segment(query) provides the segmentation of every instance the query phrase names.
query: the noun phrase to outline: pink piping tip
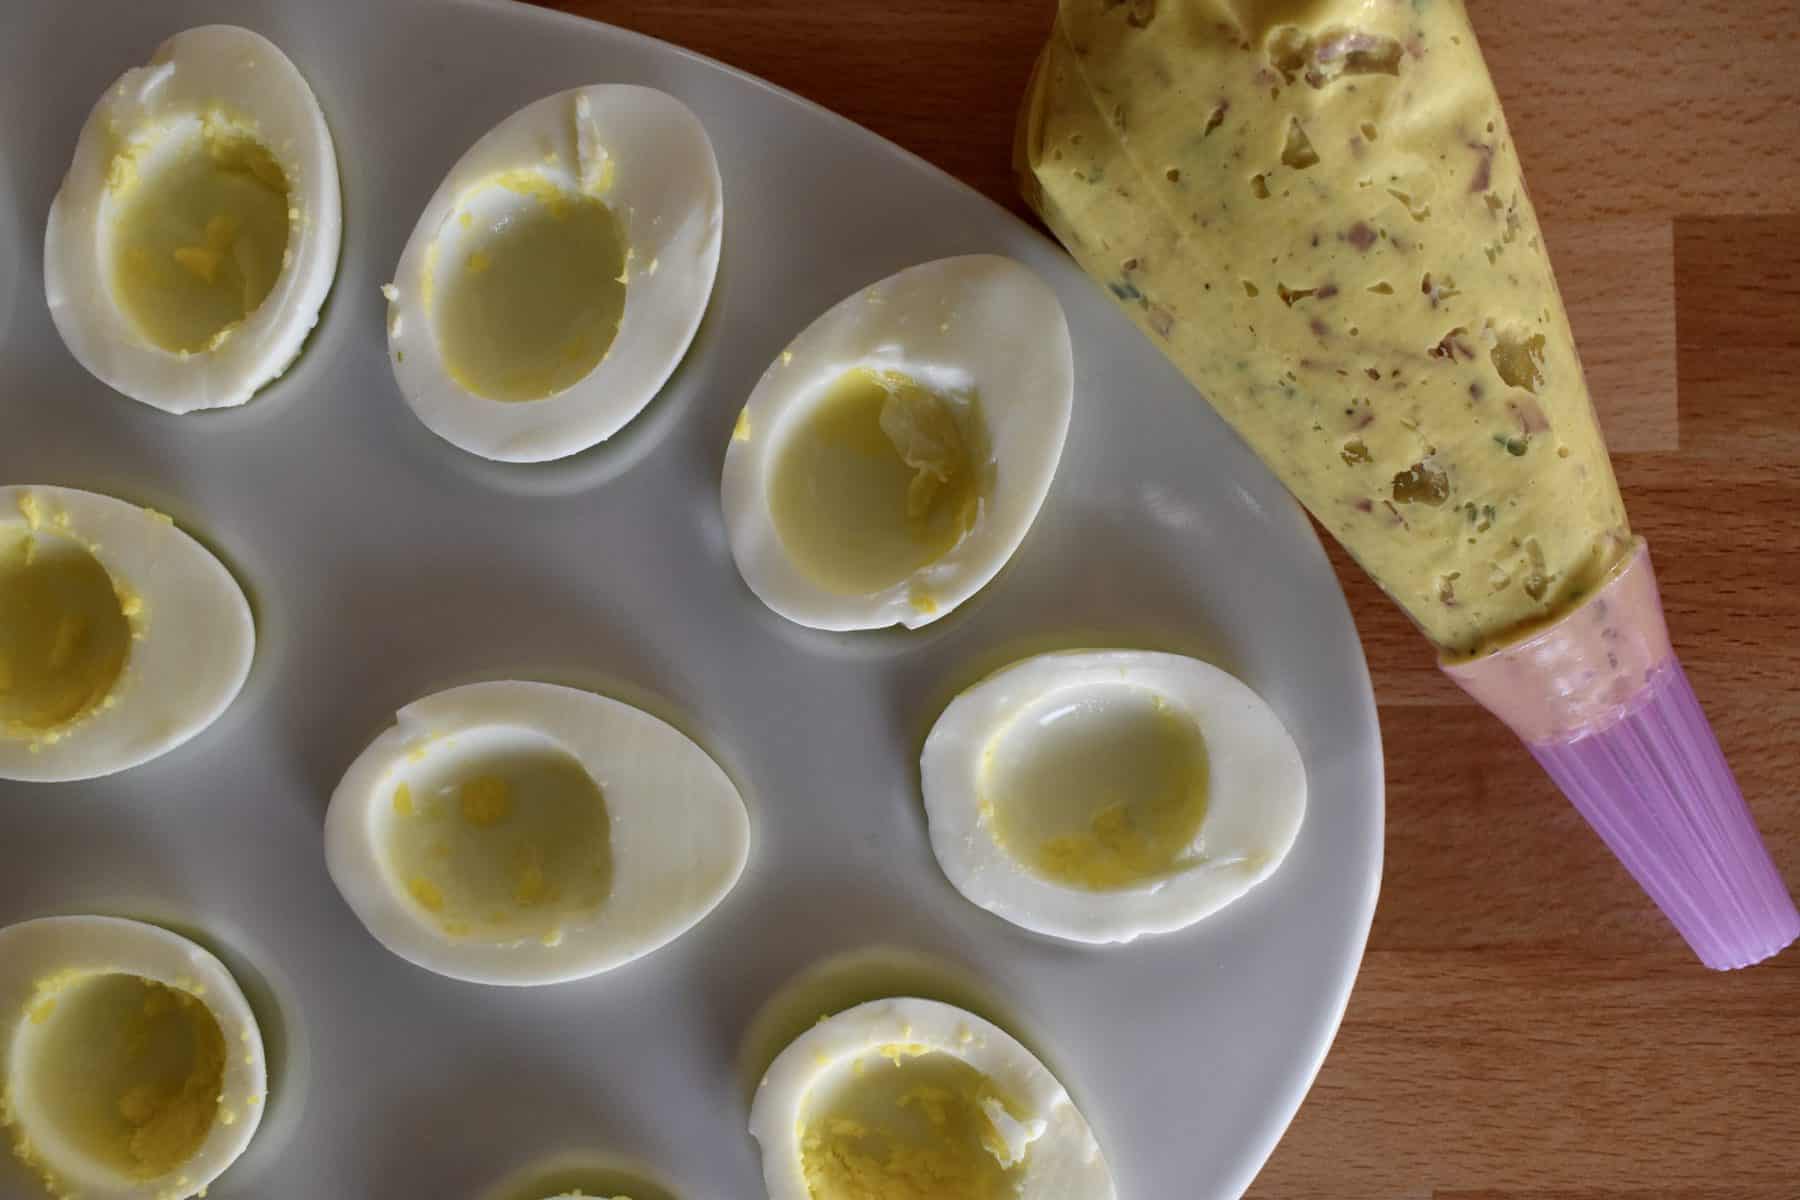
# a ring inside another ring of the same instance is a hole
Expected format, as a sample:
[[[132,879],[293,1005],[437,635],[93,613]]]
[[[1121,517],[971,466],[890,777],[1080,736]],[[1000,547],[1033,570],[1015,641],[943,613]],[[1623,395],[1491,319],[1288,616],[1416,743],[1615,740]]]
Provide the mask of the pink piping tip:
[[[1572,612],[1538,634],[1488,656],[1443,667],[1458,685],[1509,725],[1708,967],[1724,971],[1768,959],[1800,937],[1800,918],[1670,642],[1646,543],[1641,542],[1603,587]]]

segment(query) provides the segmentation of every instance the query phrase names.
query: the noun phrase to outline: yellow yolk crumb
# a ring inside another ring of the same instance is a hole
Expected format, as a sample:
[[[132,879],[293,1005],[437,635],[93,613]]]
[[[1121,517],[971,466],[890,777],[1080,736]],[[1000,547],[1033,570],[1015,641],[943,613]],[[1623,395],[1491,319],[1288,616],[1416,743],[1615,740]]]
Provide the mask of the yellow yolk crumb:
[[[239,222],[225,214],[218,214],[209,219],[204,231],[202,244],[177,247],[171,254],[178,264],[210,286],[215,280],[220,264],[231,250],[233,241],[239,229]]]
[[[505,780],[492,776],[478,776],[463,785],[460,794],[462,816],[467,822],[478,827],[491,827],[506,819],[512,809],[509,791]]]
[[[408,882],[408,889],[414,900],[422,907],[431,912],[437,912],[442,910],[444,903],[442,892],[434,883],[422,877],[416,877]]]
[[[604,902],[612,890],[611,829],[603,794],[586,767],[559,748],[533,745],[464,758],[457,734],[442,740],[448,763],[428,751],[422,765],[406,768],[404,783],[396,774],[375,799],[381,804],[389,878],[410,895],[415,915],[448,935],[502,944],[532,941],[554,944],[571,922],[583,921]]]
[[[174,1091],[148,1083],[132,1087],[119,1098],[119,1114],[134,1127],[129,1144],[130,1154],[148,1174],[159,1175],[171,1171],[195,1152],[214,1120],[224,1073],[224,1044],[216,1021],[195,997],[151,983],[145,998],[143,1011],[146,1026],[133,1028],[132,1038],[149,1040],[148,1023],[176,1010],[193,1031],[196,1048],[195,1059],[188,1075]]]
[[[1168,869],[1168,852],[1135,826],[1127,805],[1120,800],[1098,810],[1087,831],[1050,838],[1039,848],[1039,866],[1055,879],[1081,879],[1085,885],[1097,888],[1118,887],[1148,878]]]
[[[570,193],[542,172],[526,169],[518,169],[501,173],[491,178],[488,182],[520,195],[531,197],[544,205],[553,218],[560,219],[566,216],[572,198]]]
[[[1114,694],[1059,708],[1052,724],[1023,718],[997,755],[991,746],[983,758],[980,803],[982,814],[1000,847],[1036,874],[1062,884],[1097,892],[1145,885],[1202,862],[1198,839],[1206,817],[1209,771],[1205,741],[1193,722],[1157,695],[1126,688]]]
[[[1018,1163],[1023,1155],[1012,1150],[996,1125],[996,1118],[1016,1126],[984,1075],[959,1059],[920,1047],[895,1045],[878,1051],[893,1065],[853,1074],[821,1112],[803,1121],[800,1132],[802,1167],[811,1200],[1004,1200],[1018,1195]]]
[[[107,190],[116,194],[126,192],[139,181],[137,159],[144,149],[141,143],[129,143],[115,153],[108,165],[105,183]]]

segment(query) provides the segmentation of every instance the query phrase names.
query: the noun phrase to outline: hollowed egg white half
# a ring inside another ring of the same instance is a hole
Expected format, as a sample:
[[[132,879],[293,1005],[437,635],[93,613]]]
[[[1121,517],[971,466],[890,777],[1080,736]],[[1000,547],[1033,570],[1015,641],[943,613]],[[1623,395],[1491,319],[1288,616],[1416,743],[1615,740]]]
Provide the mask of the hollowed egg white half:
[[[1277,869],[1297,837],[1306,804],[1306,775],[1298,748],[1272,709],[1248,686],[1208,663],[1177,655],[1128,650],[1048,653],[1007,666],[958,696],[939,717],[925,743],[920,768],[933,850],[949,881],[970,901],[1028,930],[1086,943],[1122,942],[1191,925],[1238,898]]]
[[[74,357],[101,381],[134,399],[172,413],[240,405],[290,366],[316,321],[335,274],[341,237],[339,177],[332,139],[314,94],[292,62],[272,42],[249,30],[223,25],[191,29],[162,43],[147,66],[131,69],[104,93],[83,126],[69,169],[51,207],[45,238],[45,290],[54,323]]]
[[[747,810],[732,780],[699,746],[664,721],[627,704],[583,691],[542,683],[507,681],[462,686],[415,701],[352,764],[333,795],[326,822],[327,867],[340,892],[371,933],[398,956],[445,976],[488,984],[539,985],[591,976],[650,953],[695,925],[725,897],[743,871],[750,841]]]
[[[561,459],[609,438],[642,410],[663,387],[695,336],[715,282],[722,226],[721,182],[711,143],[695,114],[667,93],[639,86],[596,85],[549,95],[507,118],[473,145],[449,171],[417,221],[387,294],[390,361],[399,388],[410,408],[434,433],[464,450],[494,460],[525,462]]]
[[[43,1182],[47,1195],[83,1200],[177,1200],[202,1194],[247,1148],[266,1108],[267,1078],[264,1045],[254,1014],[236,982],[218,959],[191,941],[155,926],[113,917],[63,916],[32,920],[0,929],[0,1046],[4,1083],[3,1117],[15,1153]]]
[[[959,1200],[1112,1200],[1116,1191],[1109,1167],[1085,1117],[1056,1078],[1030,1051],[999,1027],[969,1012],[933,1000],[898,998],[868,1002],[822,1019],[778,1054],[756,1089],[749,1129],[760,1145],[766,1190],[770,1200],[863,1200],[867,1197],[955,1197]]]
[[[831,308],[794,339],[762,376],[741,412],[725,456],[720,496],[732,556],[748,587],[774,611],[802,625],[837,631],[927,624],[949,613],[994,578],[1023,540],[1049,490],[1070,424],[1073,392],[1071,345],[1065,317],[1053,291],[1029,269],[1006,257],[975,255],[928,262],[872,284]]]
[[[234,578],[209,551],[162,514],[109,497],[68,488],[29,485],[0,487],[0,779],[55,782],[109,775],[162,755],[197,735],[221,715],[243,686],[254,656],[255,632],[250,606]]]

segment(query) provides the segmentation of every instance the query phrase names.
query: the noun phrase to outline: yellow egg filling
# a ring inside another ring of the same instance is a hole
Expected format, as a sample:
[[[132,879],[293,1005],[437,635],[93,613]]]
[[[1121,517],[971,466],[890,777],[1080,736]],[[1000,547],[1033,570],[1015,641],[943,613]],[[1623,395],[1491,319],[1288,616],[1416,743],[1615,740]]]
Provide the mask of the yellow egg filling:
[[[73,1151],[130,1178],[155,1178],[176,1171],[196,1153],[219,1116],[227,1047],[218,1020],[201,998],[129,973],[96,973],[54,978],[43,982],[14,1040],[14,1091],[6,1097],[18,1155],[55,1177],[20,1131],[17,1115],[28,1111]]]
[[[984,756],[980,784],[982,812],[1000,846],[1034,873],[1063,885],[1097,892],[1149,884],[1193,864],[1197,854],[1196,840],[1206,815],[1209,771],[1205,742],[1194,722],[1153,691],[1121,684],[1024,713],[997,736]]]
[[[803,1172],[811,1200],[992,1200],[1019,1195],[1023,1155],[1015,1146],[1017,1122],[989,1077],[955,1056],[912,1046],[888,1046],[857,1059],[813,1085],[802,1114],[799,1136]]]
[[[130,618],[141,611],[140,601],[122,591],[90,550],[78,541],[47,529],[0,528],[0,735],[37,740],[53,734],[105,704],[124,673],[133,634]]]
[[[109,183],[111,206],[109,229],[112,285],[116,302],[150,343],[172,353],[197,353],[215,348],[267,298],[288,261],[291,225],[299,216],[291,205],[289,180],[271,152],[246,128],[210,119],[164,135],[180,142],[150,151],[123,151],[115,160]]]
[[[473,755],[458,754],[453,739],[440,743],[388,783],[385,848],[390,870],[413,904],[450,936],[499,943],[536,939],[552,944],[560,939],[567,924],[593,914],[609,896],[612,877],[610,822],[602,790],[576,759],[550,744],[508,744]]]
[[[839,594],[864,595],[891,588],[954,549],[973,530],[992,485],[985,430],[975,394],[956,396],[938,392],[901,373],[858,368],[840,374],[786,435],[777,451],[767,495],[774,525],[788,556],[819,586]]]
[[[626,301],[628,252],[623,228],[613,212],[596,196],[564,190],[535,172],[521,171],[501,175],[492,183],[526,198],[526,204],[509,206],[504,215],[456,236],[454,254],[433,253],[426,291],[440,351],[450,376],[470,392],[495,401],[528,402],[562,393],[592,372],[606,356],[618,332]],[[458,230],[475,225],[466,209],[459,216]]]

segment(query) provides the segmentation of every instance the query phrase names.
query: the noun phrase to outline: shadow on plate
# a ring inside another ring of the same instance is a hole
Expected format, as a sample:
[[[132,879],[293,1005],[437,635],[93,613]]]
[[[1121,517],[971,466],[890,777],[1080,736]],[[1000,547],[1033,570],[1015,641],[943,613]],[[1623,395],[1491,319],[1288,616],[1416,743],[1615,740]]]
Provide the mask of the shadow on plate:
[[[476,1194],[476,1200],[541,1200],[574,1195],[599,1198],[627,1197],[631,1200],[679,1200],[677,1192],[640,1164],[628,1159],[596,1152],[572,1151],[547,1157],[544,1161],[520,1169],[493,1186]]]
[[[332,622],[364,632],[363,646],[336,644],[329,659],[304,663],[296,674],[313,673],[314,679],[290,678],[284,704],[291,710],[277,721],[288,753],[288,771],[304,782],[320,819],[345,769],[375,737],[392,725],[396,710],[420,698],[461,684],[500,679],[538,680],[595,691],[647,709],[713,750],[663,684],[670,682],[657,657],[622,612],[608,611],[604,599],[570,586],[539,562],[499,557],[458,566],[387,561],[347,562],[311,599],[334,614]]]
[[[447,1052],[429,1085],[389,1107],[378,1135],[363,1139],[361,1160],[345,1176],[362,1180],[368,1195],[412,1196],[475,1194],[482,1200],[550,1200],[558,1191],[530,1192],[539,1179],[555,1189],[564,1169],[605,1171],[643,1189],[642,1200],[674,1200],[671,1192],[621,1160],[584,1156],[561,1157],[573,1125],[598,1144],[638,1142],[638,1129],[626,1097],[598,1091],[599,1081],[577,1063],[542,1057],[529,1060],[510,1054],[473,1060]],[[496,1162],[518,1161],[522,1156],[537,1164],[505,1178],[485,1192],[469,1193],[467,1181],[491,1176]],[[563,1145],[543,1146],[549,1136]],[[639,1191],[626,1191],[633,1200],[641,1200]]]

